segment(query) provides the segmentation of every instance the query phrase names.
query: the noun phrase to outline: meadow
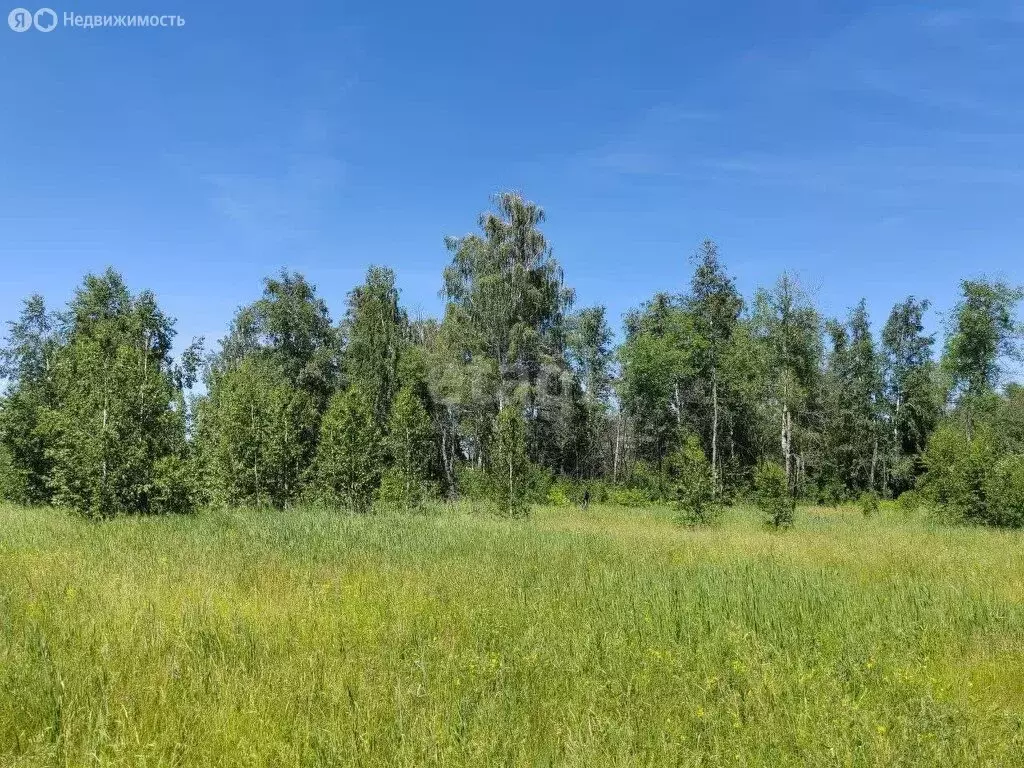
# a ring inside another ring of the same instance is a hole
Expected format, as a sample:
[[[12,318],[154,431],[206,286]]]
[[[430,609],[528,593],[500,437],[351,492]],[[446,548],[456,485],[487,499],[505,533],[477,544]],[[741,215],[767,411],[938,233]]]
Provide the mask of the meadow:
[[[194,516],[127,518],[94,524],[54,510],[0,507],[0,764],[7,766],[544,766],[1024,766],[1024,534],[940,526],[887,509],[869,520],[852,508],[800,508],[792,531],[768,532],[750,508],[731,509],[720,527],[690,530],[674,524],[670,510],[538,508],[527,521],[501,520],[456,506],[424,515],[353,516],[326,510],[204,511]]]

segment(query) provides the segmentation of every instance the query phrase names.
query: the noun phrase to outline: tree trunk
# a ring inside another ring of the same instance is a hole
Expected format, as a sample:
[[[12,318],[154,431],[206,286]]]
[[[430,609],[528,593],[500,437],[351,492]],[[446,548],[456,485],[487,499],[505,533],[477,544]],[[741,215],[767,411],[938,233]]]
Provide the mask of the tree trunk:
[[[869,484],[869,490],[874,491],[875,489],[875,483],[876,467],[878,455],[878,440],[876,435],[874,440],[873,449],[870,467]]]
[[[794,488],[793,456],[792,451],[792,414],[787,405],[783,405],[783,420],[781,436],[782,449],[784,457],[784,465],[787,484],[792,492]]]
[[[258,464],[258,446],[254,454],[254,475],[256,506],[260,507],[260,490]],[[252,402],[250,406],[251,412],[251,424],[254,441],[258,445],[258,441],[256,438],[256,425],[255,406]]]
[[[613,484],[617,484],[617,479],[620,456],[621,433],[622,423],[622,414],[620,409],[617,413],[615,439],[613,461]]]
[[[711,451],[711,463],[714,487],[716,494],[721,492],[720,474],[718,470],[718,454],[717,450],[718,436],[718,396],[717,375],[713,372],[712,379],[712,428]]]

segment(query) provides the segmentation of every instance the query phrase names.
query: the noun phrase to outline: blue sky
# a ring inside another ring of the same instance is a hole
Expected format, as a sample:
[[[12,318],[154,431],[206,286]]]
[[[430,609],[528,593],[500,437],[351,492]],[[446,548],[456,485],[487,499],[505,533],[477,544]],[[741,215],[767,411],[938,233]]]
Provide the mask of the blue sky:
[[[345,295],[372,262],[395,267],[405,302],[414,312],[437,313],[445,234],[465,234],[496,190],[519,189],[548,210],[547,235],[581,304],[606,303],[614,321],[657,289],[681,290],[689,279],[688,257],[705,237],[713,237],[747,294],[787,268],[797,270],[827,313],[843,313],[864,295],[877,323],[908,292],[931,298],[940,312],[953,304],[960,278],[985,273],[1024,283],[1024,6],[1017,2],[891,4],[848,0],[696,3],[297,3],[98,0],[53,8],[83,14],[180,14],[186,26],[167,29],[71,29],[18,34],[0,26],[0,74],[5,102],[0,113],[0,321],[14,318],[22,298],[35,290],[62,304],[85,272],[115,265],[135,288],[153,287],[185,336],[221,337],[236,307],[259,296],[262,277],[284,266],[307,273],[340,316]]]

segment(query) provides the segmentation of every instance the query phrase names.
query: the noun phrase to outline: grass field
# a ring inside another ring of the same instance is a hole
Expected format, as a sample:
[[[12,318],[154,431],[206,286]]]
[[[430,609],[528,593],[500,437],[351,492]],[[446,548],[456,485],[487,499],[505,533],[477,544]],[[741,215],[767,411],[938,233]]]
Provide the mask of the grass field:
[[[357,518],[329,512],[208,512],[193,518],[127,519],[92,525],[53,511],[0,508],[0,765],[138,765],[739,766],[1024,766],[1024,535],[997,531],[935,528],[889,511],[868,521],[853,510],[800,509],[796,529],[779,535],[761,529],[750,510],[734,509],[720,528],[692,531],[674,526],[669,511],[539,509],[528,522],[511,522],[451,510],[427,516]]]

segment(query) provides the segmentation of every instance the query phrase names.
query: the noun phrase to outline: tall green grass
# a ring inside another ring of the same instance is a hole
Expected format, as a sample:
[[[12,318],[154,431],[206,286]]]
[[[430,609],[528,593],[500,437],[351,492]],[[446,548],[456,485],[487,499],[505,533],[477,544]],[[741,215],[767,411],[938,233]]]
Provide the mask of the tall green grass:
[[[721,527],[694,531],[673,525],[670,512],[594,507],[587,511],[550,508],[516,523],[449,509],[433,515],[358,518],[320,510],[208,512],[192,518],[125,519],[91,524],[54,511],[0,508],[0,765],[275,766],[353,765],[766,766],[1024,765],[1024,536],[987,530],[935,528],[888,512],[867,520],[856,510],[799,510],[796,529],[777,535],[761,529],[752,510],[731,510]]]

